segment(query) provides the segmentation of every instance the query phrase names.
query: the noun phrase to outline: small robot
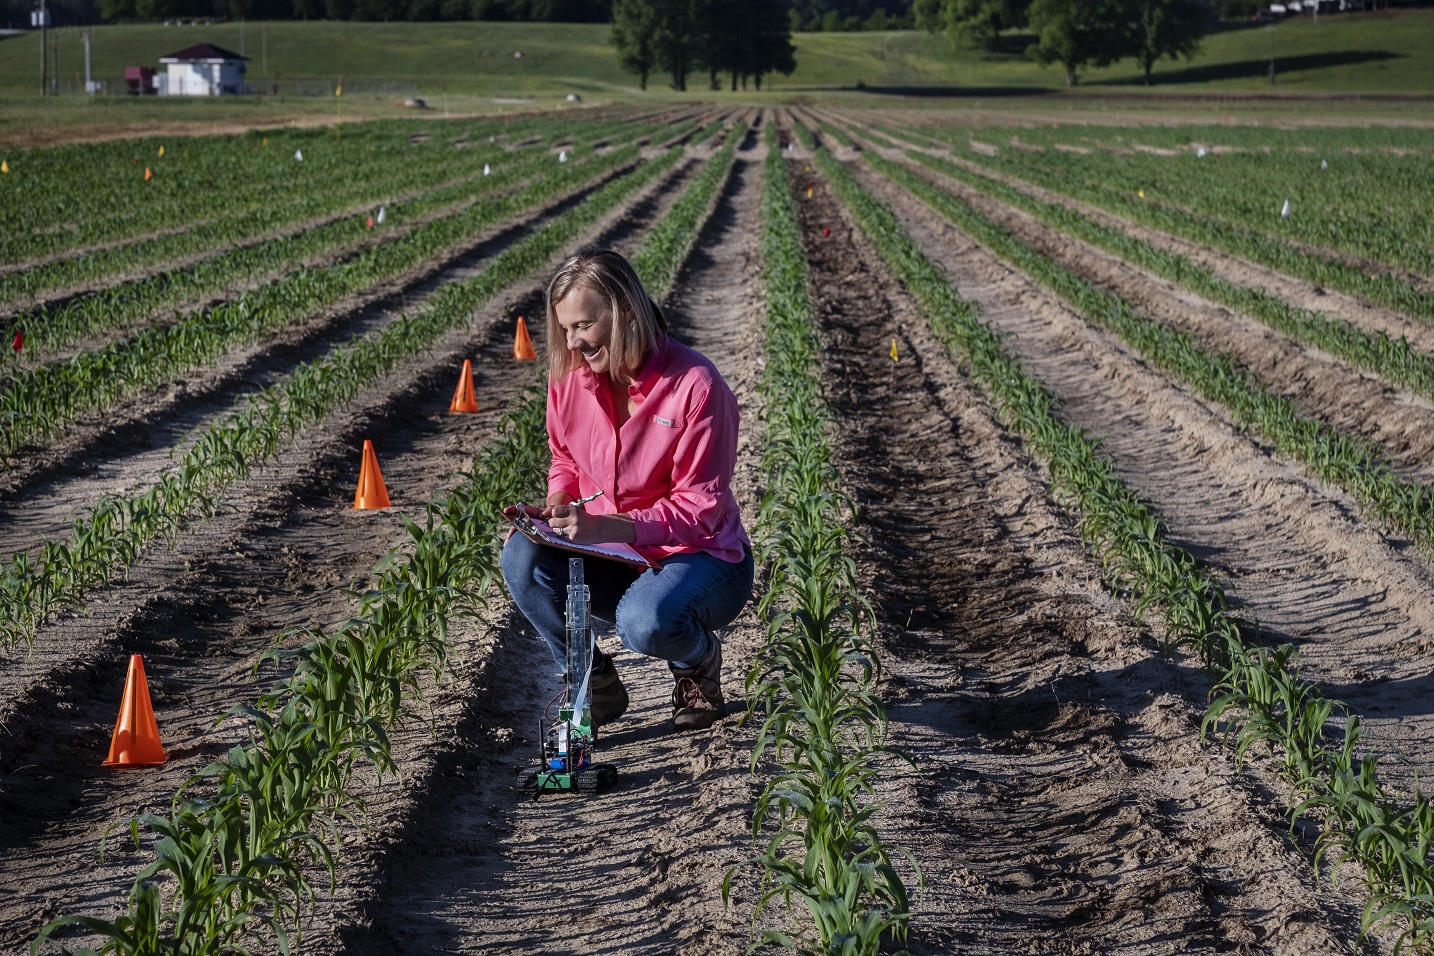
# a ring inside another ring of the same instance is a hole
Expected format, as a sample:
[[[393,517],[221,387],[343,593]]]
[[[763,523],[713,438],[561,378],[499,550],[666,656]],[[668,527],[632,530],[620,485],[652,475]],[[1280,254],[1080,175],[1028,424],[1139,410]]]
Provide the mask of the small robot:
[[[591,724],[588,681],[594,650],[594,641],[590,619],[590,592],[585,582],[583,558],[571,558],[566,613],[566,659],[565,688],[550,701],[538,724],[542,760],[538,769],[523,772],[518,779],[518,787],[537,798],[547,791],[574,791],[585,794],[599,793],[611,787],[617,778],[616,766],[596,763],[593,759],[595,736]]]

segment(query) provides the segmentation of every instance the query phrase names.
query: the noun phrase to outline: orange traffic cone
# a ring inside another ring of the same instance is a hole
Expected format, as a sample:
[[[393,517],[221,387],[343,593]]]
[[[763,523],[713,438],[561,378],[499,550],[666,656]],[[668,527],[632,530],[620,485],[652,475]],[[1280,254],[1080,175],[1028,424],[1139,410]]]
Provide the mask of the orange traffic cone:
[[[364,440],[360,473],[353,508],[361,510],[390,508],[390,502],[371,440]]]
[[[460,378],[448,411],[456,413],[475,413],[479,410],[476,402],[471,361],[465,358]]]
[[[515,360],[535,360],[537,357],[523,317],[520,316],[517,321],[513,352]]]
[[[108,757],[104,762],[104,766],[142,766],[164,764],[166,755],[162,748],[155,716],[153,711],[141,654],[132,654],[130,660],[125,687]]]

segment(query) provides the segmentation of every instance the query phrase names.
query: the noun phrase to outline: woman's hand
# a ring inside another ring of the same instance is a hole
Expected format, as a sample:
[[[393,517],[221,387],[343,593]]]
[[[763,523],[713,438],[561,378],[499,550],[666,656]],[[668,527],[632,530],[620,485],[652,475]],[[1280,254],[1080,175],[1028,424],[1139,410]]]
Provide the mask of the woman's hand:
[[[631,543],[636,540],[632,519],[625,515],[589,515],[582,507],[564,503],[551,505],[542,514],[557,535],[575,543],[609,543],[622,542]]]

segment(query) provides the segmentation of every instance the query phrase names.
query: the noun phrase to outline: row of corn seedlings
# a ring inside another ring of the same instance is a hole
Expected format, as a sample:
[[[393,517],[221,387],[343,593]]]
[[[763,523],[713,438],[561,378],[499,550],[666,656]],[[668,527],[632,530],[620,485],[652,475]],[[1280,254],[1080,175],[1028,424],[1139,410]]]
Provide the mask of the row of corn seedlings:
[[[125,327],[179,303],[216,295],[257,280],[270,279],[301,267],[306,260],[322,256],[335,257],[363,247],[374,237],[370,224],[360,217],[345,216],[304,230],[229,250],[190,266],[114,286],[72,300],[57,308],[41,308],[15,316],[3,335],[10,339],[18,329],[25,333],[25,356],[42,355],[85,336]],[[492,167],[480,161],[499,157],[479,153],[479,172],[409,196],[404,202],[387,205],[380,235],[398,232],[426,218],[455,216],[485,195],[504,192],[549,167],[556,159],[544,151],[518,155],[503,154],[504,164],[495,175],[481,171]],[[582,146],[571,147],[573,160],[587,154]],[[623,131],[628,139],[642,132],[637,126]],[[615,136],[596,129],[591,138]]]
[[[940,173],[959,180],[1076,237],[1106,249],[1139,266],[1178,283],[1203,296],[1256,319],[1271,328],[1336,355],[1391,382],[1428,396],[1434,396],[1434,357],[1411,348],[1406,338],[1394,339],[1382,331],[1370,331],[1334,316],[1295,307],[1268,292],[1226,280],[1184,255],[1159,249],[1149,242],[1099,222],[1061,203],[1045,203],[1018,189],[935,156],[915,152],[911,156]]]
[[[275,455],[305,427],[355,395],[358,390],[413,357],[443,333],[468,321],[473,312],[502,288],[535,270],[565,243],[646,182],[669,169],[682,158],[682,150],[674,149],[592,194],[579,205],[496,256],[478,277],[445,286],[430,298],[421,312],[395,320],[382,330],[298,367],[282,381],[255,394],[243,407],[214,421],[197,435],[183,461],[146,488],[128,496],[108,496],[75,520],[69,541],[46,541],[36,554],[19,552],[0,573],[0,647],[10,648],[22,642],[32,646],[36,632],[56,609],[80,606],[83,595],[129,567],[143,548],[157,539],[171,544],[186,519],[211,516],[217,504],[217,493]]]
[[[1105,579],[1114,589],[1131,594],[1139,614],[1160,613],[1167,632],[1167,652],[1177,645],[1193,648],[1219,677],[1203,728],[1234,740],[1241,760],[1258,744],[1266,745],[1294,791],[1292,819],[1309,813],[1322,823],[1317,856],[1335,871],[1346,862],[1362,866],[1372,895],[1363,917],[1365,929],[1388,920],[1400,927],[1400,944],[1426,952],[1434,942],[1434,875],[1429,852],[1434,843],[1434,810],[1421,792],[1403,801],[1377,781],[1378,758],[1359,754],[1359,721],[1343,703],[1328,698],[1294,671],[1295,651],[1288,645],[1273,649],[1253,643],[1257,630],[1235,614],[1221,585],[1208,575],[1190,552],[1170,541],[1161,517],[1144,504],[1120,478],[1097,442],[1058,417],[1058,398],[1003,348],[1000,334],[980,320],[977,308],[959,296],[887,209],[860,186],[848,170],[822,150],[817,161],[889,267],[908,290],[929,322],[1031,455],[1048,468],[1053,497],[1073,514],[1081,537],[1098,554]],[[1328,728],[1343,723],[1343,735],[1332,738]]]
[[[372,148],[359,151],[348,143],[349,161],[343,180],[335,182],[332,175],[320,182],[307,175],[271,187],[268,203],[235,215],[221,215],[182,231],[91,249],[0,275],[0,304],[82,285],[98,286],[103,278],[163,264],[185,257],[203,256],[333,216],[354,214],[368,204],[401,201],[410,193],[457,179],[468,178],[486,162],[500,164],[508,155],[501,145],[487,141],[487,123],[480,145],[462,149],[431,142],[402,150]],[[553,123],[533,130],[540,137],[554,132]],[[230,195],[230,201],[239,206],[244,198]]]
[[[194,228],[226,220],[240,221],[271,206],[283,194],[298,195],[319,191],[374,159],[397,165],[424,161],[420,157],[446,149],[450,137],[467,148],[477,137],[523,143],[541,127],[571,121],[571,117],[510,117],[473,126],[469,121],[375,121],[332,129],[253,130],[237,136],[151,138],[7,152],[11,173],[0,181],[0,262],[9,264],[83,253],[103,245],[126,243],[138,250],[157,232]],[[145,167],[153,169],[153,180],[142,178]]]
[[[15,362],[22,356],[33,362],[83,337],[129,326],[177,304],[219,294],[257,280],[270,279],[301,266],[308,259],[324,255],[342,255],[345,248],[356,248],[374,236],[360,219],[347,216],[294,233],[225,251],[191,266],[112,285],[72,299],[56,307],[43,306],[14,315],[2,334],[8,341],[18,332],[24,334],[24,353],[11,353]],[[539,161],[529,156],[494,176],[474,181],[472,175],[423,194],[413,194],[386,212],[379,236],[402,230],[406,223],[448,207],[451,215],[485,194],[502,191],[535,172]]]
[[[877,954],[885,937],[904,938],[911,909],[907,888],[891,859],[898,854],[916,868],[910,854],[884,843],[872,819],[882,806],[874,797],[876,778],[890,753],[885,745],[887,719],[876,691],[881,666],[871,635],[875,616],[859,587],[848,526],[854,519],[854,504],[839,488],[829,436],[836,424],[823,396],[819,340],[791,184],[774,127],[769,127],[762,210],[763,279],[767,298],[762,392],[765,428],[761,466],[765,486],[756,530],[761,563],[770,569],[769,587],[758,606],[769,635],[746,681],[750,716],[762,719],[752,759],[754,773],[768,760],[778,769],[757,800],[753,818],[753,837],[766,844],[755,860],[764,873],[754,919],[779,900],[790,913],[803,905],[811,919],[810,928],[790,933],[775,929],[761,930],[761,940],[803,953]],[[726,896],[734,873],[723,882]]]
[[[498,558],[502,537],[495,517],[504,505],[541,495],[547,462],[544,390],[536,382],[503,417],[497,441],[479,457],[465,483],[429,504],[423,524],[407,519],[409,556],[396,551],[380,564],[375,584],[361,595],[357,614],[333,633],[301,632],[307,644],[268,655],[294,671],[254,707],[236,707],[230,714],[253,722],[247,741],[195,776],[176,794],[169,817],[146,813],[131,823],[133,839],[149,833],[156,858],[136,876],[127,913],[113,921],[75,915],[61,917],[43,929],[31,952],[60,930],[75,925],[106,939],[100,953],[130,954],[172,952],[195,956],[239,951],[257,929],[272,933],[281,951],[287,952],[318,897],[307,873],[316,867],[335,879],[340,830],[355,825],[363,806],[351,783],[360,763],[371,763],[381,775],[396,773],[389,742],[391,729],[412,711],[424,673],[440,678],[446,669],[450,621],[482,613],[501,575]],[[642,276],[655,297],[662,298],[703,221],[687,219],[685,237],[665,218],[633,257],[657,271]],[[573,213],[582,223],[556,243],[543,243],[543,261],[632,189],[618,188],[642,177],[632,176],[588,200]],[[702,175],[691,183],[679,201],[710,211],[726,177]],[[729,171],[740,128],[714,162]],[[670,168],[679,151],[646,169]]]
[[[1384,305],[1421,319],[1434,320],[1434,295],[1415,283],[1389,272],[1375,272],[1247,226],[1227,222],[1213,216],[1132,195],[1130,191],[1072,174],[1069,170],[1052,170],[1048,164],[1024,155],[1002,153],[999,158],[973,153],[966,157],[975,163],[1020,177],[1054,191],[1110,210],[1130,219],[1201,244],[1222,250],[1325,287],[1335,288],[1374,303]]]
[[[50,438],[83,411],[102,408],[184,371],[213,362],[237,345],[254,343],[320,308],[462,247],[476,233],[575,190],[634,161],[639,149],[634,146],[580,162],[557,164],[552,172],[510,193],[479,201],[455,216],[433,221],[368,249],[351,259],[325,267],[303,268],[222,304],[183,319],[172,325],[147,327],[100,349],[84,352],[69,360],[16,371],[0,393],[0,455],[11,455],[25,443]]]
[[[1348,491],[1375,520],[1409,537],[1426,550],[1434,548],[1434,491],[1429,486],[1399,477],[1378,445],[1362,437],[1352,436],[1304,413],[1293,399],[1272,393],[1230,356],[1207,349],[1198,338],[1137,314],[1121,297],[1093,286],[1039,253],[984,216],[900,164],[867,152],[865,160],[1006,260],[1072,304],[1085,318],[1115,333],[1154,366],[1167,371],[1205,398],[1226,408],[1237,424],[1266,438],[1281,455],[1301,461],[1317,478]]]

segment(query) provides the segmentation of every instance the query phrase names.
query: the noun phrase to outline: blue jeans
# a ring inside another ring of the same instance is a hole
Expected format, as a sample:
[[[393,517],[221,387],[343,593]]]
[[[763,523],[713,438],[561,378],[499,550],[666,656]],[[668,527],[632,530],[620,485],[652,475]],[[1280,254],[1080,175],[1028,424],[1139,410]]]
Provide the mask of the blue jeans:
[[[732,623],[748,601],[753,588],[754,562],[749,548],[741,562],[730,563],[705,553],[675,555],[662,561],[660,570],[641,569],[598,558],[584,559],[584,574],[590,592],[592,617],[614,626],[623,646],[637,653],[665,660],[679,667],[698,667],[716,648],[714,630]],[[502,571],[514,603],[547,642],[559,667],[565,666],[566,596],[569,552],[535,544],[521,534],[511,535],[501,555]]]

